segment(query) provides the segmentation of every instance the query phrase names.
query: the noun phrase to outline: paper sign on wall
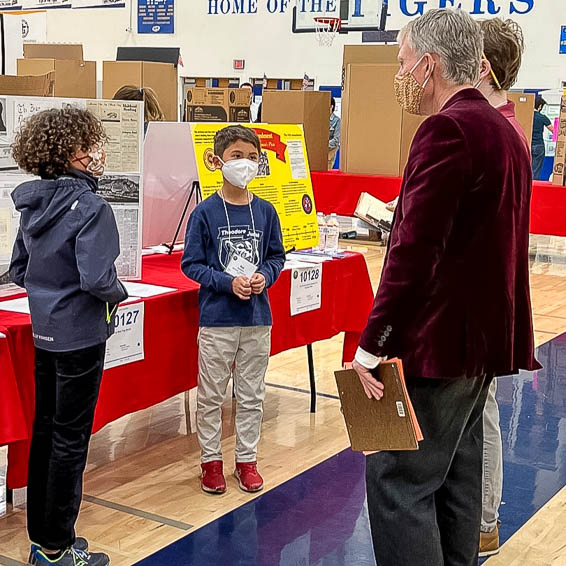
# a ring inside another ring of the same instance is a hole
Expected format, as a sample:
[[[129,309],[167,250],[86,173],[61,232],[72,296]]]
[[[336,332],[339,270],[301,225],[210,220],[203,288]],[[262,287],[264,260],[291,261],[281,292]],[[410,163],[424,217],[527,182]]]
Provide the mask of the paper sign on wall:
[[[319,265],[293,269],[291,275],[291,316],[319,309],[321,308],[322,283],[323,264],[317,264]]]
[[[273,204],[280,218],[285,249],[293,248],[304,249],[317,246],[319,235],[309,166],[306,151],[302,125],[255,125],[239,124],[254,130],[261,141],[262,151],[259,160],[259,174],[249,186],[250,191]],[[222,172],[213,165],[214,149],[214,135],[229,124],[213,123],[196,123],[191,126],[203,198],[208,198],[223,186]]]
[[[138,361],[144,360],[144,302],[119,307],[115,315],[115,334],[107,341],[106,348],[105,370]]]

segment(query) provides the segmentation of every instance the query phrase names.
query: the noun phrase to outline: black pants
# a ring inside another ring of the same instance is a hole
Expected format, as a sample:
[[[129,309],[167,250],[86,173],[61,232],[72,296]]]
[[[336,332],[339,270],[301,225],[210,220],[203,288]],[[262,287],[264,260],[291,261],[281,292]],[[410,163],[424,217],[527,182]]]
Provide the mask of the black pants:
[[[533,180],[539,180],[540,176],[543,166],[545,158],[545,145],[536,144],[532,146],[532,162]]]
[[[78,515],[82,497],[82,483],[102,374],[105,354],[105,343],[89,348],[61,353],[50,352],[36,348],[35,375],[35,417],[29,465],[27,516],[29,539],[49,550],[66,549],[75,542],[74,526]]]
[[[366,475],[368,502],[373,544],[378,566],[477,566],[482,505],[482,487],[483,411],[491,378],[476,378],[451,380],[437,379],[408,379],[407,386],[425,438],[416,452],[384,452],[368,456],[366,463]]]

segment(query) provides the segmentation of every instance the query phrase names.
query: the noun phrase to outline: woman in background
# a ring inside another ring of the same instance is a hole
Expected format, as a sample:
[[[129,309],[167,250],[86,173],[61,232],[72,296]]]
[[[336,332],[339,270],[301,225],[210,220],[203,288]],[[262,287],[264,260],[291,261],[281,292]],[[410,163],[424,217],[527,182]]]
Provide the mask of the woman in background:
[[[122,100],[143,101],[145,110],[144,123],[144,133],[147,131],[148,123],[154,121],[165,121],[165,116],[156,93],[152,88],[148,87],[139,88],[132,85],[127,85],[120,88],[114,95],[113,100]]]

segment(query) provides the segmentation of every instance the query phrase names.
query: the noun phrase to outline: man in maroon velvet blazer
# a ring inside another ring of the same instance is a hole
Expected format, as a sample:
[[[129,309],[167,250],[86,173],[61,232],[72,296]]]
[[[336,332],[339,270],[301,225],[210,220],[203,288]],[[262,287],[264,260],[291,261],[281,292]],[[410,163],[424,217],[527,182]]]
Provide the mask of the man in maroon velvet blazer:
[[[472,566],[477,564],[481,513],[482,445],[482,413],[492,377],[539,367],[533,355],[533,335],[529,288],[528,249],[531,178],[529,158],[515,129],[473,86],[478,83],[483,44],[479,25],[462,10],[431,10],[402,30],[399,57],[401,68],[394,83],[400,105],[410,112],[430,115],[414,137],[379,288],[354,364],[368,397],[382,398],[383,386],[369,372],[388,356],[402,358],[410,392],[425,438],[417,452],[383,452],[367,457],[366,475],[371,529],[378,566]]]

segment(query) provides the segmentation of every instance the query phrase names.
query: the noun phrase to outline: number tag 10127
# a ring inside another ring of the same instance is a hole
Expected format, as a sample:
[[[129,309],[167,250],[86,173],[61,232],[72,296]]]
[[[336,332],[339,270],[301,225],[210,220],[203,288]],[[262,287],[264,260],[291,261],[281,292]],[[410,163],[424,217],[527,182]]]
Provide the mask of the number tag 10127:
[[[105,369],[109,369],[118,366],[127,364],[144,359],[144,302],[124,305],[119,307],[114,316],[115,328],[114,334],[107,341],[105,365]]]

